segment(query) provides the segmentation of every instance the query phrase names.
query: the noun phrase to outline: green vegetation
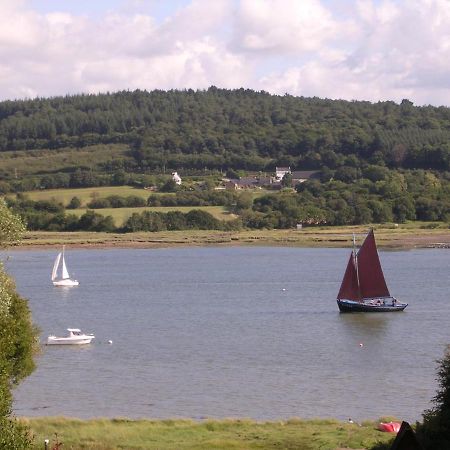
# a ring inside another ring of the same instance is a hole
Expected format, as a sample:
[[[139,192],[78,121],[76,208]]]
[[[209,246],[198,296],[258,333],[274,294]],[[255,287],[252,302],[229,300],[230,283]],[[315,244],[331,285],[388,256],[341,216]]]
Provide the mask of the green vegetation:
[[[177,212],[186,213],[195,208],[189,207],[174,207],[154,207],[132,208],[106,208],[101,210],[101,214],[104,216],[111,216],[116,227],[122,227],[126,222],[134,213],[153,212],[165,213],[177,211]],[[207,212],[217,219],[226,221],[233,220],[235,217],[227,212],[227,211],[224,207],[216,206],[209,206],[205,207],[196,207],[195,209]],[[79,217],[86,213],[86,209],[76,209],[69,212]]]
[[[425,411],[423,418],[423,423],[418,425],[418,435],[427,450],[446,450],[450,448],[450,345],[446,351],[444,357],[438,361],[438,383],[439,387],[436,395],[433,400],[434,407],[429,410]]]
[[[175,230],[195,228],[204,229],[205,221],[187,224],[169,212],[177,211],[187,213],[194,210],[201,210],[211,215],[208,221],[214,229],[284,229],[295,228],[297,224],[312,225],[354,225],[376,223],[403,223],[413,220],[450,223],[450,180],[422,170],[388,172],[381,178],[372,181],[367,178],[359,179],[349,183],[332,179],[323,182],[313,179],[297,185],[296,190],[288,189],[275,193],[258,192],[258,196],[248,191],[205,190],[200,187],[194,190],[155,194],[142,189],[131,189],[126,187],[79,189],[56,191],[32,192],[33,196],[42,200],[31,200],[28,195],[18,194],[16,198],[8,197],[8,204],[27,224],[30,230],[53,230],[68,231],[87,230],[127,232],[132,231],[148,231]],[[145,223],[150,218],[149,212],[156,212],[165,225],[148,227]],[[171,208],[149,210],[146,206]],[[83,206],[97,211],[85,212]],[[210,208],[221,206],[220,216],[217,209]],[[91,218],[95,218],[96,224],[93,228]],[[134,220],[132,226],[128,223],[132,216]],[[121,196],[117,192],[133,194]],[[87,220],[80,220],[88,213]]]
[[[4,270],[3,264],[0,263],[0,450],[20,450],[29,448],[30,442],[26,427],[12,418],[11,408],[12,404],[11,388],[34,370],[33,353],[36,348],[36,342],[37,333],[31,323],[31,316],[26,301],[18,295],[13,281]],[[8,210],[4,201],[0,199],[0,248],[4,248],[19,240],[24,228],[19,218]]]
[[[51,189],[47,190],[31,191],[24,193],[30,200],[37,201],[41,200],[48,201],[54,200],[57,202],[67,206],[73,197],[79,198],[81,202],[81,206],[86,207],[87,203],[96,198],[105,198],[114,195],[125,197],[132,195],[135,196],[139,196],[146,201],[151,194],[147,191],[143,189],[137,189],[130,186],[109,186],[107,187],[96,187],[73,189]]]
[[[96,209],[143,206],[138,198],[145,198],[147,187],[169,194],[147,196],[147,206],[224,206],[230,212],[238,215],[243,228],[290,228],[298,223],[340,225],[394,222],[402,223],[408,220],[450,221],[450,108],[415,107],[410,101],[369,103],[278,96],[241,89],[229,91],[212,87],[206,91],[140,91],[46,99],[0,102],[0,192],[6,193],[65,188],[75,189],[113,187],[140,187],[133,192],[104,194],[86,199],[75,194],[68,198],[54,192],[55,201],[70,209],[88,206]],[[316,179],[294,186],[290,174],[283,179],[281,194],[264,193],[253,203],[243,194],[213,192],[224,174],[233,177],[249,175],[265,177],[281,165],[302,169],[316,170]],[[35,220],[42,209],[34,208],[28,203],[26,208],[35,210],[32,215],[17,204],[11,206],[35,229],[75,229],[72,218],[54,220],[48,217]],[[171,170],[178,170],[183,178],[183,185],[178,187],[170,177]],[[118,229],[113,220],[105,216],[103,229]]]
[[[369,449],[392,438],[390,434],[377,431],[375,422],[365,422],[361,425],[344,423],[334,420],[309,420],[291,419],[286,421],[266,422],[257,422],[245,419],[211,420],[196,422],[189,420],[158,420],[98,419],[86,421],[60,418],[37,418],[25,420],[35,435],[36,449],[40,449],[44,439],[53,437],[55,432],[65,448],[99,450],[134,449],[138,450],[163,449],[185,450],[239,449],[259,449],[334,450],[345,447],[359,449],[364,448]]]
[[[443,107],[416,107],[406,99],[399,105],[389,101],[376,103],[271,95],[246,89],[228,90],[212,87],[205,91],[123,91],[112,94],[67,96],[44,99],[9,101],[0,102],[0,151],[46,149],[50,152],[62,148],[81,148],[102,144],[126,144],[131,148],[132,163],[125,157],[115,160],[112,168],[105,163],[105,169],[123,169],[129,172],[149,169],[162,171],[166,168],[272,170],[276,164],[315,169],[325,166],[333,170],[348,164],[347,157],[352,155],[374,164],[382,163],[395,167],[449,170],[450,109]]]
[[[0,152],[0,165],[3,174],[9,174],[9,178],[22,178],[37,174],[67,173],[74,172],[78,169],[100,171],[110,166],[114,166],[114,161],[119,160],[124,162],[133,160],[129,152],[128,146],[123,144],[111,144],[107,145],[97,145],[80,148],[66,148],[34,150],[4,151]],[[42,182],[46,183],[45,178]],[[53,181],[48,180],[49,184]]]

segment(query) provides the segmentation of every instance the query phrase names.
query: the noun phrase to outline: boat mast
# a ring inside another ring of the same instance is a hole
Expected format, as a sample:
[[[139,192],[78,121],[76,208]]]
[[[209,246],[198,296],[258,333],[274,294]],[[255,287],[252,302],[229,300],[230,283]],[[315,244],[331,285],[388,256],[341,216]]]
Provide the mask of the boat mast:
[[[357,279],[358,285],[358,291],[360,291],[360,286],[359,273],[357,255],[356,248],[356,244],[355,233],[353,233],[353,247],[354,263],[356,270]]]

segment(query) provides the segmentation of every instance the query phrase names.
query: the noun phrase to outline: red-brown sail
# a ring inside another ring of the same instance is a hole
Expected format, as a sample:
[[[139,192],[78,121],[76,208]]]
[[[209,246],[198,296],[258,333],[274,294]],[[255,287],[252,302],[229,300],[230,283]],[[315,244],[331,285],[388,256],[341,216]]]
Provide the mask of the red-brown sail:
[[[360,293],[362,298],[389,297],[390,294],[385,281],[378,254],[373,231],[371,230],[362,245],[357,254],[358,276]]]
[[[357,271],[356,272],[354,253],[352,252],[349,259],[348,263],[337,298],[340,299],[345,299],[359,301],[362,299],[359,288],[358,284]]]

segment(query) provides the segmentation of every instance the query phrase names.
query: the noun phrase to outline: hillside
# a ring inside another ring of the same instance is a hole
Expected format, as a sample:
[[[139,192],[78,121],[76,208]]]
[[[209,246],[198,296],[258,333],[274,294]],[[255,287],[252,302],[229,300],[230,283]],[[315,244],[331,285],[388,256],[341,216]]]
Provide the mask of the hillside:
[[[272,95],[245,89],[227,90],[212,87],[205,91],[139,91],[0,102],[0,192],[5,194],[66,188],[70,198],[60,202],[57,195],[36,202],[26,196],[8,202],[24,218],[31,230],[150,231],[197,229],[233,230],[243,228],[263,229],[295,227],[297,223],[312,225],[352,225],[372,223],[404,222],[412,220],[449,222],[450,214],[450,107],[416,107],[409,101],[372,103]],[[262,178],[269,179],[276,166],[288,166],[295,170],[315,170],[315,178],[300,184],[284,179],[280,191],[259,191],[258,195],[239,190],[215,192],[224,173],[233,178],[261,172]],[[125,185],[170,193],[156,198],[147,191],[125,197],[98,195],[85,205],[91,210],[85,214],[79,209],[78,189],[85,188]],[[183,179],[183,186],[170,185],[171,170],[179,171]],[[209,207],[219,207],[219,214],[229,214],[230,221],[210,214]],[[128,207],[128,211],[111,210]]]
[[[41,99],[0,102],[0,152],[33,151],[40,150],[39,155],[71,154],[73,149],[80,153],[81,167],[103,171],[122,169],[132,172],[169,169],[240,169],[270,171],[278,164],[305,169],[337,168],[348,163],[349,155],[373,164],[385,164],[392,167],[450,170],[450,107],[416,107],[406,99],[399,105],[393,102],[381,102],[375,103],[271,95],[250,90],[226,90],[212,87],[205,91],[124,91],[110,94],[82,95]],[[0,179],[12,179],[16,173],[8,168],[2,168]],[[105,158],[105,144],[123,144],[106,148],[114,152],[114,162]],[[87,163],[81,149],[94,148]],[[67,172],[76,170],[74,164],[64,167],[60,168]],[[41,168],[40,174],[47,172]]]

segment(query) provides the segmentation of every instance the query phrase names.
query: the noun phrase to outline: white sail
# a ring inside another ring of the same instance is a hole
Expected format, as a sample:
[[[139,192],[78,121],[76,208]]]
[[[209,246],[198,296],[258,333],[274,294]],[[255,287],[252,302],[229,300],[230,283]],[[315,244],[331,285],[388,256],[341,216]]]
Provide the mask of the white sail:
[[[64,255],[62,258],[62,279],[66,279],[70,278],[66,265]]]
[[[52,276],[52,281],[54,286],[60,286],[64,287],[71,286],[78,286],[79,284],[78,280],[71,279],[66,265],[65,258],[65,246],[63,246],[63,252],[59,253],[56,259],[53,267]],[[58,278],[59,266],[61,262],[61,276],[59,280]]]
[[[51,277],[52,281],[56,279],[57,275],[57,271],[61,257],[62,253],[59,253],[56,258],[54,264],[52,272],[52,276]]]

